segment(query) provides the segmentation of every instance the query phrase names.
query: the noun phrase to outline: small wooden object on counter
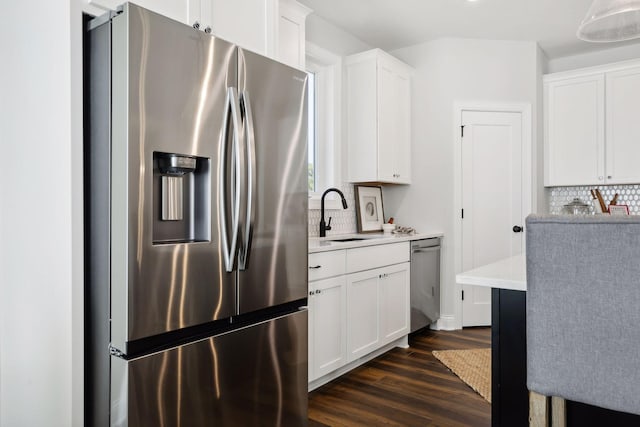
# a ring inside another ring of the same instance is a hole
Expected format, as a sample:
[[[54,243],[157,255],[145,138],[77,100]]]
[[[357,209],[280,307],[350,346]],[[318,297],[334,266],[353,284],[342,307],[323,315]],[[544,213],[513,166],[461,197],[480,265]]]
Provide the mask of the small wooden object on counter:
[[[610,200],[610,205],[616,205],[617,203],[617,202],[619,195],[620,194],[616,193],[615,194],[611,201]]]
[[[603,198],[599,190],[600,189],[595,189],[595,193],[599,203],[602,210],[602,212],[608,212],[608,210]]]

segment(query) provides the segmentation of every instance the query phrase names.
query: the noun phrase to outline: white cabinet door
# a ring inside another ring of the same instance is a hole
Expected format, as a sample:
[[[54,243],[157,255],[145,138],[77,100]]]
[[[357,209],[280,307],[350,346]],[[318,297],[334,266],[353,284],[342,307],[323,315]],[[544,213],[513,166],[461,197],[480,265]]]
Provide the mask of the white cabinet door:
[[[605,158],[604,73],[586,76],[547,82],[545,88],[545,186],[600,185],[605,183]]]
[[[408,262],[351,274],[347,276],[347,343],[348,363],[380,347],[409,333],[410,295],[409,296],[410,264]]]
[[[346,364],[346,276],[337,277],[310,283],[309,310],[310,327],[309,344],[310,365],[309,370],[309,382],[325,375]]]
[[[380,305],[381,345],[386,344],[408,334],[410,329],[410,263],[405,263],[386,267],[380,270]]]
[[[410,183],[410,155],[409,151],[410,145],[410,82],[407,74],[398,69],[397,65],[383,57],[378,59],[378,113],[377,117],[378,137],[378,178],[382,181],[397,183]]]
[[[354,182],[384,182],[400,184],[410,184],[410,146],[411,142],[410,131],[410,81],[411,71],[409,67],[390,55],[378,49],[351,56],[346,60],[347,84],[347,102],[349,153],[349,181]]]
[[[627,184],[640,182],[640,169],[637,164],[640,157],[640,67],[605,74],[606,76],[606,184]]]
[[[355,57],[347,58],[346,70],[347,84],[347,116],[348,179],[352,182],[376,181],[378,176],[377,165],[378,152],[377,147],[377,74],[375,59]]]
[[[411,184],[411,80],[409,74],[404,74],[400,73],[396,75],[396,96],[397,100],[396,119],[397,124],[395,142],[389,141],[395,148],[395,154],[394,159],[397,176],[395,182],[399,184]]]
[[[377,121],[378,153],[377,163],[378,171],[378,179],[389,182],[395,182],[397,174],[395,160],[396,157],[395,148],[390,142],[394,140],[397,136],[398,127],[397,118],[397,103],[399,94],[395,93],[396,87],[396,74],[394,69],[385,61],[379,60],[377,69],[378,77],[378,106]]]
[[[135,4],[178,21],[190,25],[196,20],[200,12],[201,2],[206,0],[136,0]],[[86,0],[88,5],[95,6],[106,11],[115,9],[124,2],[121,0]]]
[[[297,68],[305,69],[305,26],[306,17],[312,10],[304,6],[293,0],[280,0],[279,9],[277,53],[276,58],[284,63]]]
[[[380,347],[379,307],[380,299],[378,284],[380,272],[376,269],[347,275],[347,361],[350,362]]]
[[[263,55],[273,57],[275,49],[275,41],[278,4],[278,0],[212,0],[211,15],[213,34],[239,46]]]

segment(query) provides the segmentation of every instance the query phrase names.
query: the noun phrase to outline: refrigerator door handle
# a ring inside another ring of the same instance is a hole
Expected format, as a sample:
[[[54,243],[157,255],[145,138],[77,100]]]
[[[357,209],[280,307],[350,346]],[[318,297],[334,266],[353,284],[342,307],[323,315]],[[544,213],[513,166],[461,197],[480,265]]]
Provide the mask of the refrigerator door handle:
[[[244,110],[245,126],[244,139],[246,152],[247,166],[247,183],[246,208],[243,235],[244,241],[239,257],[239,270],[245,270],[249,268],[249,263],[255,218],[256,190],[256,164],[255,135],[252,110],[249,92],[245,90],[241,92],[241,100],[240,105]]]
[[[232,272],[234,268],[238,236],[238,231],[240,204],[240,190],[239,186],[240,182],[241,168],[239,134],[240,130],[238,113],[239,107],[239,103],[236,89],[232,87],[227,88],[225,113],[223,125],[222,141],[220,145],[220,156],[221,166],[219,169],[219,182],[221,231],[222,245],[226,272]],[[227,203],[230,197],[228,193],[229,187],[227,180],[227,175],[228,167],[232,166],[227,163],[229,140],[228,132],[230,119],[232,134],[231,154],[234,164],[232,170],[235,176],[233,182],[234,188],[231,195],[233,204],[231,214],[231,231],[232,235],[229,242],[227,215]]]

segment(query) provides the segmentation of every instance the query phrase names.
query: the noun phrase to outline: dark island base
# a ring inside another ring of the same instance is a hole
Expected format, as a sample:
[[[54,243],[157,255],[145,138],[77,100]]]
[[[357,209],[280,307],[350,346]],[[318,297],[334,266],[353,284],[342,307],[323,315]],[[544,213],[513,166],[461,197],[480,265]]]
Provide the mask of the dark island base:
[[[492,293],[492,426],[528,426],[528,391],[526,387],[526,292],[493,288]],[[567,427],[602,426],[640,426],[640,416],[605,409],[572,401],[566,401]]]

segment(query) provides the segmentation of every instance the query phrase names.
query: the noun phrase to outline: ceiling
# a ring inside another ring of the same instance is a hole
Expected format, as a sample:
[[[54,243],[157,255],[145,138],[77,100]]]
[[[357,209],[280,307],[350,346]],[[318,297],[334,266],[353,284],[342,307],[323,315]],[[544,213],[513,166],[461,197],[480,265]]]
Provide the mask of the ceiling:
[[[520,40],[537,41],[549,59],[634,43],[639,41],[611,43],[589,43],[576,39],[576,30],[593,0],[478,0],[473,2],[465,0],[297,0],[301,3],[311,8],[317,15],[352,34],[372,46],[387,50],[391,50],[445,37],[473,38],[503,40]]]

